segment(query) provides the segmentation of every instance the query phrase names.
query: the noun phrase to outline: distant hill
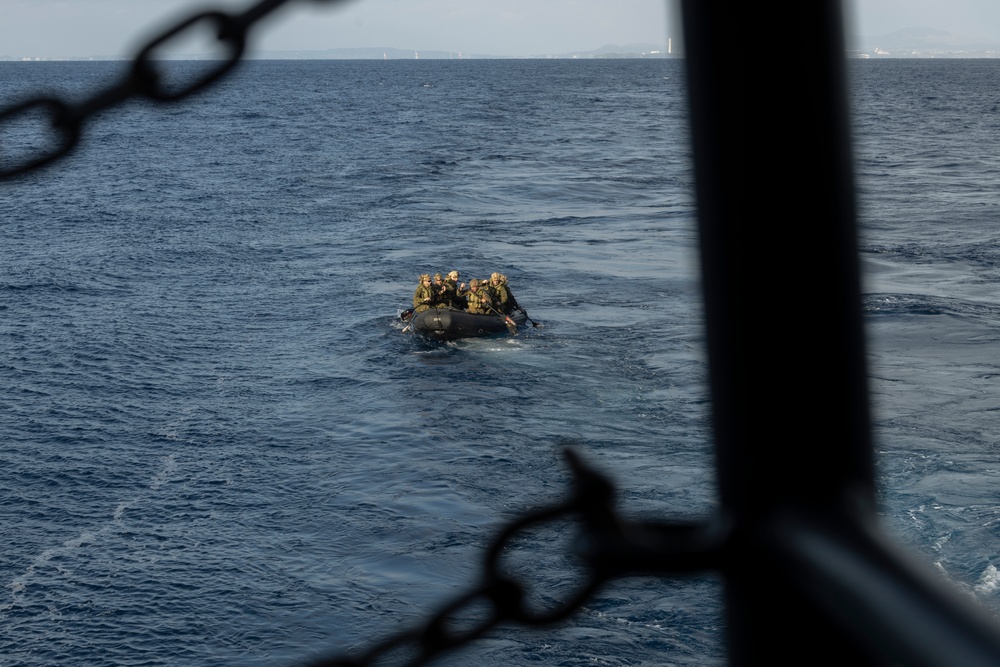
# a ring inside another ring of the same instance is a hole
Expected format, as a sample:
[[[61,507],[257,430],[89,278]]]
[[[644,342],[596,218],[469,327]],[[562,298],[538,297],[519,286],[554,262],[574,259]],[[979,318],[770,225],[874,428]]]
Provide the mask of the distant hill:
[[[281,51],[254,51],[248,54],[248,58],[257,59],[339,59],[352,60],[363,59],[367,60],[442,59],[482,57],[457,52],[439,51],[424,51],[386,47],[363,47],[359,48],[337,48],[322,50]]]
[[[579,52],[581,57],[647,57],[651,55],[666,55],[666,46],[648,43],[632,43],[624,45],[617,45],[613,44],[605,45],[593,51],[587,52]]]
[[[456,51],[424,51],[383,47],[339,48],[323,50],[285,51],[261,51],[252,53],[249,57],[259,59],[382,59],[390,60],[413,59],[489,59],[512,58],[574,58],[661,57],[665,55],[665,47],[653,44],[637,44],[617,45],[609,44],[594,50],[539,54],[528,56],[500,56],[491,54],[471,53]]]
[[[608,44],[594,50],[556,53],[544,53],[528,56],[501,56],[489,54],[432,50],[428,51],[382,47],[338,48],[322,50],[269,51],[254,51],[247,54],[248,59],[297,59],[320,60],[324,59],[363,60],[464,59],[558,58],[648,58],[667,57],[665,46],[647,43],[636,43],[623,45]],[[121,60],[126,58],[119,56],[89,56],[87,57],[59,58],[56,60]],[[181,54],[171,58],[178,60],[200,60],[213,57],[200,54]],[[0,60],[22,60],[22,58],[0,55]],[[55,60],[50,58],[39,58],[36,60]]]
[[[875,37],[857,36],[848,39],[849,49],[866,53],[874,56],[915,57],[948,56],[955,57],[1000,57],[1000,44],[981,41],[953,34],[945,30],[923,27],[910,27]]]

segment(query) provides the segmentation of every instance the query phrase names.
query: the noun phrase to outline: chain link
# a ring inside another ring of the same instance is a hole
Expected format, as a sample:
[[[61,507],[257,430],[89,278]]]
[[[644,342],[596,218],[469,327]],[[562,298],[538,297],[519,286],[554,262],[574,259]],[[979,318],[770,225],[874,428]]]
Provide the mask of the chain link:
[[[133,98],[144,98],[163,103],[175,102],[193,95],[232,71],[244,55],[248,33],[254,25],[290,0],[262,0],[241,13],[234,14],[213,10],[199,12],[175,24],[148,42],[138,53],[124,77],[117,83],[78,104],[51,97],[40,97],[23,101],[0,111],[0,181],[38,169],[63,157],[77,146],[86,121],[101,111],[120,105]],[[157,54],[170,43],[208,25],[214,29],[215,38],[224,48],[224,58],[212,62],[212,67],[201,69],[189,82],[169,88],[165,86],[162,67],[158,65]],[[47,138],[41,142],[45,147],[29,154],[14,155],[3,144],[27,124],[39,129],[30,136]],[[331,4],[347,0],[309,0],[315,3]]]
[[[390,665],[413,667],[426,664],[443,653],[472,641],[502,623],[511,622],[527,626],[546,626],[562,621],[581,608],[599,588],[614,578],[639,575],[671,575],[722,568],[731,530],[728,523],[720,516],[707,523],[656,523],[623,521],[614,511],[614,488],[610,481],[589,467],[570,449],[566,455],[574,474],[572,495],[563,502],[527,513],[504,528],[494,540],[486,555],[478,587],[449,603],[420,628],[406,630],[390,637],[354,657],[343,655],[310,662],[308,667],[368,667]],[[499,561],[517,535],[531,528],[569,518],[575,519],[579,526],[576,543],[577,555],[586,565],[587,578],[553,610],[539,613],[530,609],[527,603],[524,583],[504,572]],[[485,619],[463,631],[452,629],[452,619],[479,610],[484,603],[489,611]]]

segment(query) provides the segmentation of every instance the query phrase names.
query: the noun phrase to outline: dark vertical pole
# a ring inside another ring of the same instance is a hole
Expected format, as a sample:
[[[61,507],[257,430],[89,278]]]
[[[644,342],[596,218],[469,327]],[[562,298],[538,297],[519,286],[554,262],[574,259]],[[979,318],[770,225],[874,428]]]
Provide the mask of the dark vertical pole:
[[[873,512],[873,472],[865,370],[840,0],[757,3],[687,0],[683,4],[697,188],[697,199],[719,483],[723,509],[733,517],[743,562],[730,564],[725,578],[732,664],[793,664],[802,661],[801,647],[820,649],[829,660],[868,664],[851,642],[825,621],[823,612],[801,596],[760,547],[778,515],[787,510],[862,513]]]

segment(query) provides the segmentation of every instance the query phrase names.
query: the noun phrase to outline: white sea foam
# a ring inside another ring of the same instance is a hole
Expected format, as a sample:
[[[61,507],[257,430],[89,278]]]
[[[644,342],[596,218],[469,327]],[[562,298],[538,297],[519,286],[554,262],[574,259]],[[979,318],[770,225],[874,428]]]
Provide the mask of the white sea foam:
[[[1000,588],[1000,570],[994,565],[991,562],[980,575],[978,582],[974,585],[974,590],[977,594],[982,595],[990,594]]]
[[[55,559],[62,559],[73,556],[80,550],[87,546],[103,540],[108,534],[120,529],[126,510],[138,504],[142,499],[136,498],[131,500],[118,502],[110,521],[95,530],[83,530],[75,537],[65,540],[60,547],[48,548],[37,555],[24,572],[10,580],[5,586],[11,593],[11,601],[0,605],[0,612],[5,612],[22,603],[32,581]],[[163,458],[163,466],[153,477],[148,486],[152,490],[157,490],[177,468],[176,455],[172,454]],[[68,574],[70,570],[61,564],[54,568],[60,576]]]

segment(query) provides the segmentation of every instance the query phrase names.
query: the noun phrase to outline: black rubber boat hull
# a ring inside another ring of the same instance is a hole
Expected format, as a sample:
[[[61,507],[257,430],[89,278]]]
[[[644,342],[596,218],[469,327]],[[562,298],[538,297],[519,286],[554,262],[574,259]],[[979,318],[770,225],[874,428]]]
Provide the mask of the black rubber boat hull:
[[[425,336],[442,341],[454,340],[463,338],[489,336],[500,333],[510,333],[503,317],[496,315],[481,315],[453,309],[430,309],[414,315],[411,320],[413,330]],[[526,322],[526,314],[522,311],[516,311],[509,316],[519,327]]]

